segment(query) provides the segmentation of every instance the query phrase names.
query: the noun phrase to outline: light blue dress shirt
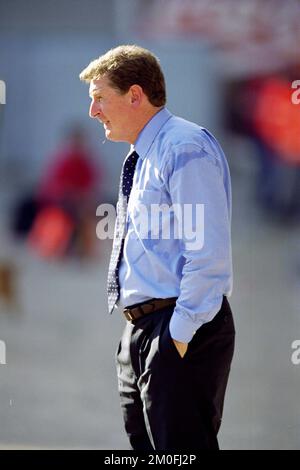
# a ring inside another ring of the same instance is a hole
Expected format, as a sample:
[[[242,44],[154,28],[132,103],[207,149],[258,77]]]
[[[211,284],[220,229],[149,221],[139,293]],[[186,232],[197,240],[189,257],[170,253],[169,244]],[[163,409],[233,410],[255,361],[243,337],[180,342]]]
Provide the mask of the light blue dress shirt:
[[[167,109],[163,108],[145,125],[133,147],[139,155],[128,205],[127,224],[127,231],[124,243],[124,249],[119,271],[120,291],[120,299],[118,305],[128,306],[154,298],[178,297],[169,327],[172,338],[184,342],[189,342],[198,328],[212,320],[221,307],[223,295],[230,296],[232,289],[231,218],[231,189],[229,169],[223,152],[215,138],[204,128],[171,114]],[[151,226],[151,221],[157,207],[171,208],[176,206],[176,210],[162,211]]]

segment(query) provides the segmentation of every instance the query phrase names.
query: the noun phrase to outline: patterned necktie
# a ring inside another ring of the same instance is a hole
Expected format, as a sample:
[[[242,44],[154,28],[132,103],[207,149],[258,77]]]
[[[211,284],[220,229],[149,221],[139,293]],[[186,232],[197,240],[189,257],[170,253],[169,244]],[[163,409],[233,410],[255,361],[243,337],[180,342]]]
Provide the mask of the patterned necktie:
[[[117,214],[115,226],[113,245],[109,266],[107,286],[108,304],[109,313],[111,314],[120,295],[119,274],[119,267],[122,256],[126,227],[127,205],[132,186],[135,168],[139,155],[134,151],[127,156],[123,164],[120,180],[119,193],[117,208]]]

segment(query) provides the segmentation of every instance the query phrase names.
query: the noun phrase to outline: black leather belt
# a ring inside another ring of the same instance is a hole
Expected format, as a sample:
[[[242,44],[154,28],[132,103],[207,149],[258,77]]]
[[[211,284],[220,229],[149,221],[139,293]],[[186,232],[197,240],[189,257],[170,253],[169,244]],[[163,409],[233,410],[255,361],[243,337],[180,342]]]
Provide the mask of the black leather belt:
[[[128,321],[133,321],[156,311],[176,304],[177,296],[172,298],[160,299],[151,299],[143,303],[133,305],[125,308],[123,312],[125,316]]]

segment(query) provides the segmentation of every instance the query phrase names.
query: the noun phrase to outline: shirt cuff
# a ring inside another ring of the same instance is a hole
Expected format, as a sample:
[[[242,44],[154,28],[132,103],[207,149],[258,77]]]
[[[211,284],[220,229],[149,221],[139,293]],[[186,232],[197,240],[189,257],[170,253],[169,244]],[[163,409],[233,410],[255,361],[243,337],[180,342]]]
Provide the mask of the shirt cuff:
[[[183,316],[176,312],[176,309],[175,309],[171,318],[169,326],[170,334],[172,338],[180,342],[189,343],[198,329],[205,323],[198,320],[196,324],[188,318],[184,318]]]

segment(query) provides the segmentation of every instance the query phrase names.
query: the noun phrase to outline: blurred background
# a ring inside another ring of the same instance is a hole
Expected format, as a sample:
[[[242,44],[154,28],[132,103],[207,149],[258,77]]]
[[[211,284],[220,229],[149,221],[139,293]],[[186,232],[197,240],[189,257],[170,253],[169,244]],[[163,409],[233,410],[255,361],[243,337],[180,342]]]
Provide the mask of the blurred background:
[[[225,449],[300,449],[300,366],[292,362],[292,343],[300,338],[300,104],[291,83],[300,79],[300,2],[296,0],[146,0],[0,0],[0,79],[6,83],[6,104],[0,104],[0,449],[77,448],[126,449],[128,445],[120,413],[113,356],[125,321],[117,310],[110,318],[106,308],[106,277],[111,241],[96,239],[96,207],[103,202],[116,202],[121,164],[129,146],[105,141],[101,126],[88,118],[88,87],[79,81],[78,74],[90,61],[120,43],[137,43],[152,50],[160,59],[166,77],[169,108],[173,113],[194,121],[212,131],[225,149],[231,170],[233,191],[233,239],[234,287],[231,303],[235,316],[237,335],[236,349],[225,406],[219,444]]]

